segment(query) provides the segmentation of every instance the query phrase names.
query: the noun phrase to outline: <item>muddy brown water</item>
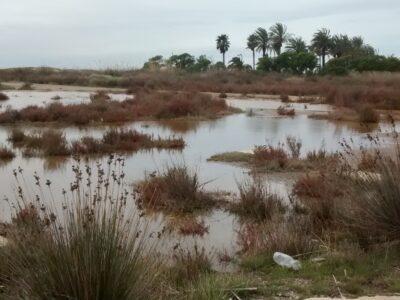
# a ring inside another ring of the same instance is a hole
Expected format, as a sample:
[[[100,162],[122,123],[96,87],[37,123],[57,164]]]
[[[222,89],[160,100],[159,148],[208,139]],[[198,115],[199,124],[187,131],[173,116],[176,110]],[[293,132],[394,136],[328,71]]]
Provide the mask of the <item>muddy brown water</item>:
[[[237,183],[248,179],[248,170],[237,165],[211,162],[206,159],[215,154],[230,151],[250,151],[254,146],[268,143],[273,144],[284,141],[288,134],[300,138],[303,144],[302,153],[322,147],[329,151],[336,151],[341,149],[339,142],[344,139],[348,140],[352,139],[355,144],[368,146],[369,142],[365,134],[356,128],[344,123],[336,123],[308,118],[309,113],[330,111],[330,107],[326,105],[292,104],[298,114],[294,117],[277,117],[275,109],[283,104],[276,100],[228,99],[228,104],[252,113],[235,114],[215,120],[198,122],[192,121],[151,121],[130,123],[121,127],[135,129],[141,132],[163,137],[174,135],[183,137],[188,146],[182,151],[140,151],[126,157],[125,173],[127,182],[133,182],[143,179],[146,173],[163,169],[166,165],[184,163],[192,169],[197,171],[202,182],[208,182],[205,186],[207,190],[237,192]],[[35,170],[44,179],[51,178],[54,194],[61,193],[62,188],[67,188],[74,177],[71,168],[74,161],[70,158],[60,159],[24,158],[17,149],[17,156],[13,161],[0,164],[0,186],[1,194],[11,199],[15,197],[16,182],[12,175],[14,169],[21,167],[24,171],[25,177],[29,182]],[[236,237],[240,224],[234,216],[220,209],[199,217],[209,228],[209,233],[201,237],[183,237],[171,232],[170,245],[179,242],[184,245],[198,245],[214,253],[226,249],[228,253],[234,253],[237,248]],[[3,110],[8,106],[19,109],[28,105],[43,105],[56,101],[50,99],[60,95],[62,104],[88,102],[90,93],[65,91],[51,92],[21,91],[5,92],[11,99],[1,103]],[[280,173],[267,175],[264,179],[273,191],[286,198],[294,181],[293,176]],[[69,141],[85,135],[100,137],[109,126],[84,127],[72,127],[56,128],[63,131]],[[157,230],[166,224],[172,217],[161,214],[152,215],[150,221],[152,229]],[[6,138],[13,127],[7,126],[0,126],[0,143],[10,146]],[[0,204],[0,214],[4,220],[9,215],[9,205],[3,200]],[[126,94],[110,94],[114,100],[122,100],[126,98]],[[21,126],[25,130],[43,130],[43,127]],[[88,160],[93,167],[98,159],[103,161],[107,158]],[[381,125],[381,130],[390,130],[389,126]]]

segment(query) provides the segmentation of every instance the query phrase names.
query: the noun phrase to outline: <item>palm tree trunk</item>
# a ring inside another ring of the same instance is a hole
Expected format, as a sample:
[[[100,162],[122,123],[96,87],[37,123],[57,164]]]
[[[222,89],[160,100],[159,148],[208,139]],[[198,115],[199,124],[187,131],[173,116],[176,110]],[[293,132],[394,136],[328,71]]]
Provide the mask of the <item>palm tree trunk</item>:
[[[323,53],[322,54],[322,68],[326,67],[325,66],[325,55],[327,54]]]
[[[223,54],[223,61],[224,67],[226,65],[225,62],[225,52],[221,53]]]
[[[255,52],[253,49],[253,70],[255,70]]]

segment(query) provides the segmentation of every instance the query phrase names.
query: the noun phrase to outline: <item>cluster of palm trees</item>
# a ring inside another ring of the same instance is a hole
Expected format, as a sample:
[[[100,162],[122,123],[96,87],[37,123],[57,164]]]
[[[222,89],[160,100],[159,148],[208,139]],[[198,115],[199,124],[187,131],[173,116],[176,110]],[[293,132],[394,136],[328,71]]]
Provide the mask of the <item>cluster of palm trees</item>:
[[[281,55],[284,44],[287,51],[298,53],[307,52],[311,51],[320,57],[320,62],[321,68],[324,68],[326,63],[326,57],[330,55],[335,58],[338,58],[345,55],[371,55],[375,54],[374,48],[364,43],[362,37],[355,37],[351,38],[346,35],[332,35],[328,29],[323,28],[314,33],[310,46],[300,37],[293,36],[287,32],[287,27],[281,23],[276,23],[268,30],[264,28],[260,27],[252,34],[247,39],[247,49],[252,50],[253,60],[253,70],[256,66],[256,52],[260,52],[263,57],[275,55],[276,56]],[[222,34],[217,37],[217,48],[223,56],[223,63],[225,66],[225,59],[226,53],[229,49],[230,43],[228,35]]]

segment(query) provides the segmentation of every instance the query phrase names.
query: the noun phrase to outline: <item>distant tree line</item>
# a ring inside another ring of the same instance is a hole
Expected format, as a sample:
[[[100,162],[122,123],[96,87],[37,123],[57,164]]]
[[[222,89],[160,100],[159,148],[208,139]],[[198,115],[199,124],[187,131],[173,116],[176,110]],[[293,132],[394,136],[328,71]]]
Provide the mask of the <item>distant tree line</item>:
[[[216,40],[216,47],[222,55],[222,61],[214,64],[211,59],[203,54],[197,58],[187,53],[172,56],[166,59],[161,56],[152,57],[144,64],[143,69],[152,69],[171,68],[193,72],[202,72],[214,69],[229,69],[246,71],[255,70],[262,72],[281,72],[301,75],[306,74],[321,73],[343,75],[353,71],[388,71],[393,72],[400,71],[400,60],[393,56],[389,57],[378,55],[376,50],[368,44],[359,36],[353,37],[343,34],[332,35],[328,29],[322,28],[315,33],[309,45],[301,38],[288,33],[286,25],[277,23],[268,30],[261,27],[248,36],[246,46],[252,53],[252,65],[246,64],[241,55],[233,56],[226,65],[226,54],[229,50],[231,44],[228,34],[220,34]],[[257,52],[261,54],[256,63]]]

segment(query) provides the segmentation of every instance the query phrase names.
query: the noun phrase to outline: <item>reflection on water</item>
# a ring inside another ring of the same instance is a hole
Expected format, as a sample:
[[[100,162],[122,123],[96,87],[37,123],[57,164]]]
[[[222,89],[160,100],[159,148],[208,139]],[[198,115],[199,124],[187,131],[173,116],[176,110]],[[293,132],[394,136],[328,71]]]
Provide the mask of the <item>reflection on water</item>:
[[[182,136],[188,146],[182,151],[141,151],[127,157],[125,167],[127,182],[133,182],[143,179],[146,172],[163,169],[166,165],[174,163],[183,163],[198,171],[201,182],[209,182],[205,187],[210,190],[237,191],[237,182],[246,179],[249,171],[238,166],[213,162],[207,162],[207,158],[217,153],[248,150],[257,145],[268,143],[275,144],[285,139],[288,134],[301,139],[303,144],[302,153],[319,148],[323,145],[329,152],[340,149],[339,140],[352,138],[355,144],[368,144],[368,139],[356,129],[343,123],[336,123],[308,118],[306,111],[327,111],[329,107],[322,105],[307,105],[307,109],[301,104],[295,104],[300,111],[294,118],[283,118],[266,114],[258,114],[252,117],[242,114],[231,115],[220,119],[209,121],[165,121],[161,122],[151,121],[133,123],[122,126],[157,136],[166,137],[172,135]],[[0,165],[0,182],[2,194],[12,198],[14,194],[15,184],[12,174],[13,169],[20,167],[24,170],[27,183],[35,170],[45,178],[50,178],[55,192],[59,192],[68,185],[73,175],[71,168],[73,162],[72,158],[23,158],[19,152],[17,158],[10,162]],[[201,218],[210,231],[202,238],[190,237],[181,237],[172,232],[171,243],[179,242],[189,245],[196,242],[207,249],[232,249],[238,225],[235,217],[223,211],[218,210]],[[57,94],[67,101],[87,101],[88,93],[63,92],[51,93],[30,92],[28,99],[24,98],[24,92],[8,92],[17,95],[9,101],[16,107],[20,107],[22,100],[32,103],[40,98],[49,100]],[[283,196],[287,196],[288,191],[293,183],[293,179],[284,174],[270,174],[264,178],[272,190]],[[265,110],[274,109],[282,103],[275,101],[253,100],[228,100],[231,105],[244,109]],[[73,127],[61,128],[69,141],[85,135],[100,137],[108,126],[81,128]],[[165,215],[159,214],[150,220],[153,228],[165,226]],[[6,126],[0,126],[0,143],[7,144],[7,137],[11,128]],[[3,201],[0,205],[0,214],[6,214],[8,207]],[[88,164],[94,167],[95,160],[88,160]],[[106,157],[97,160],[105,162]]]

